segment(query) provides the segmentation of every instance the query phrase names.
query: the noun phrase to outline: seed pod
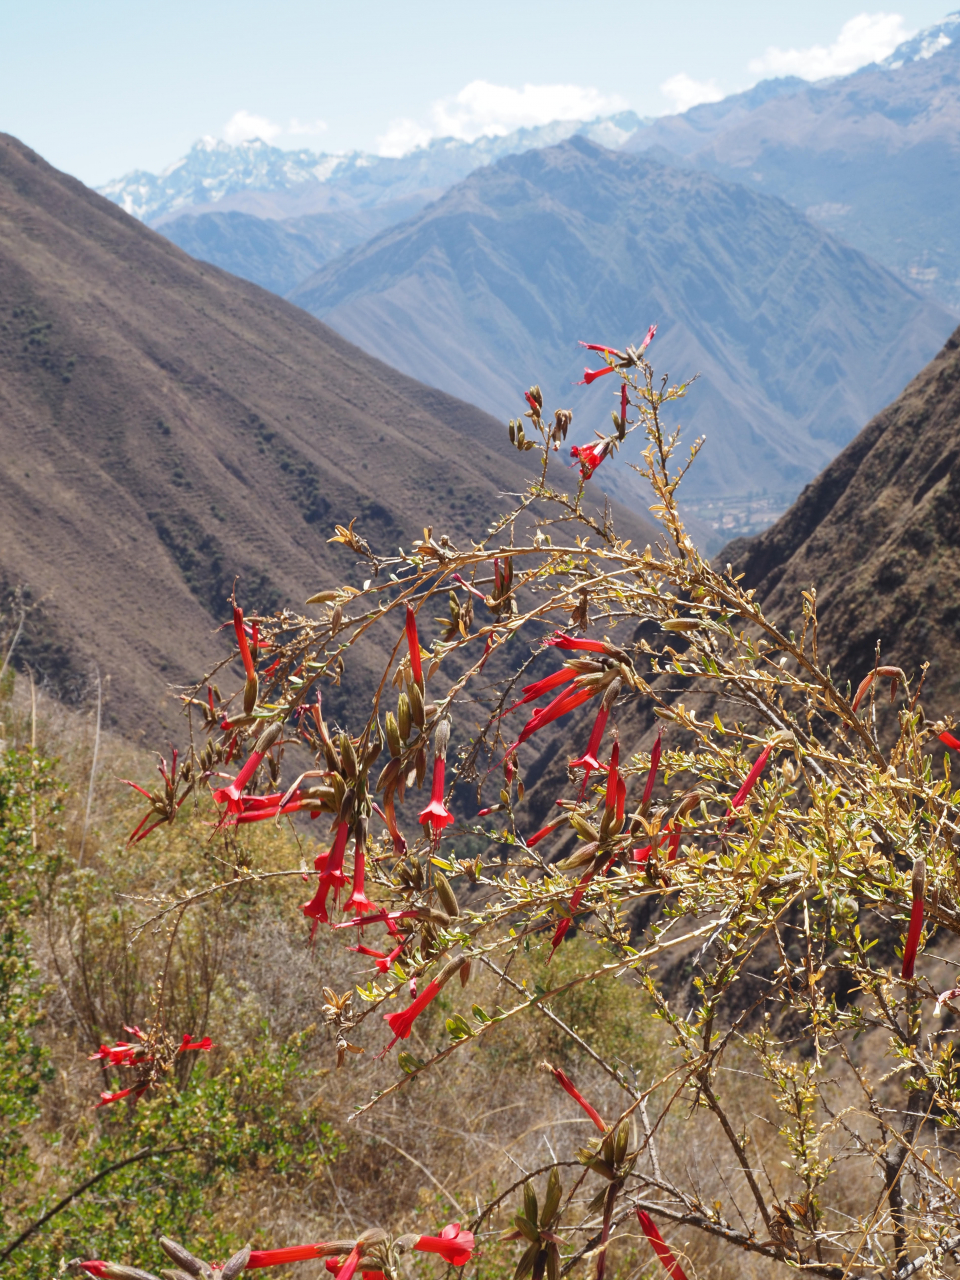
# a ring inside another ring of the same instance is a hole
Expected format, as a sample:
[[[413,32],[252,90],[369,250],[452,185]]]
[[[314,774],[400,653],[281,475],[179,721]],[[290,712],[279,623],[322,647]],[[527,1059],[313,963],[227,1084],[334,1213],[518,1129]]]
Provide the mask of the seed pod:
[[[471,974],[471,961],[467,961],[461,968],[459,972],[461,987],[465,988],[469,981]]]
[[[201,1275],[205,1267],[204,1263],[175,1241],[162,1235],[159,1239],[160,1246],[168,1256],[181,1267],[194,1276]]]
[[[437,896],[444,910],[452,917],[459,917],[459,908],[456,896],[449,882],[442,872],[436,871],[434,878]]]
[[[250,1258],[251,1248],[247,1244],[243,1249],[234,1254],[224,1265],[221,1271],[221,1280],[234,1280],[245,1270]]]
[[[340,759],[332,742],[327,739],[324,743],[324,753],[328,770],[332,772],[339,772],[341,765]]]
[[[252,714],[256,706],[258,694],[258,680],[255,673],[245,681],[243,701],[244,714],[248,715]]]
[[[548,1178],[545,1198],[540,1220],[541,1229],[547,1228],[558,1211],[562,1195],[562,1186],[558,1169],[554,1166],[551,1170]]]
[[[402,752],[402,742],[399,727],[396,718],[392,712],[388,712],[385,718],[385,730],[388,747],[392,757],[399,758]]]
[[[378,779],[376,787],[376,791],[384,791],[388,792],[394,788],[399,780],[401,769],[400,763],[398,759],[394,758],[387,762]]]
[[[610,684],[607,688],[602,699],[602,705],[603,709],[608,710],[613,706],[622,688],[622,680],[618,675]]]
[[[347,733],[343,731],[340,735],[339,743],[341,756],[345,773],[348,778],[355,779],[358,775],[359,771],[357,757],[351,739]]]
[[[378,758],[382,750],[383,744],[383,739],[378,727],[377,736],[368,746],[364,760],[364,773],[369,771]]]
[[[516,441],[516,436],[515,423],[512,418],[509,422],[508,427],[510,443],[515,445]]]
[[[409,738],[412,726],[411,715],[411,711],[409,699],[405,692],[401,692],[398,701],[397,721],[399,731],[401,738],[404,742]]]
[[[573,813],[570,818],[570,822],[574,829],[583,839],[595,842],[599,840],[599,831],[581,815],[577,813]]]
[[[564,871],[576,869],[591,862],[597,854],[599,846],[597,840],[581,845],[569,856],[556,864],[557,868]]]
[[[618,1126],[614,1134],[614,1146],[613,1150],[614,1158],[614,1162],[618,1165],[622,1162],[626,1154],[629,1137],[629,1124],[624,1120]]]
[[[281,736],[283,727],[281,723],[274,722],[265,729],[258,738],[254,747],[254,751],[258,753],[264,753],[270,749],[277,741]]]
[[[534,1230],[536,1233],[536,1225],[539,1216],[539,1212],[536,1193],[531,1181],[526,1181],[523,1188],[524,1216],[528,1222],[534,1226]]]
[[[346,791],[346,785],[341,775],[334,773],[331,778],[331,786],[334,793],[334,797],[336,809],[339,813]]]
[[[339,629],[342,621],[342,606],[338,603],[335,607],[332,613],[330,626],[331,632],[331,636],[335,635]]]
[[[339,806],[339,812],[338,817],[340,822],[349,822],[353,814],[356,803],[356,792],[352,789],[345,789],[344,794]]]
[[[427,765],[427,759],[425,749],[422,747],[418,749],[415,760],[415,778],[418,789],[423,787],[426,775]]]
[[[425,712],[422,694],[418,685],[414,682],[409,687],[410,713],[413,721],[419,729],[423,729],[425,722]]]

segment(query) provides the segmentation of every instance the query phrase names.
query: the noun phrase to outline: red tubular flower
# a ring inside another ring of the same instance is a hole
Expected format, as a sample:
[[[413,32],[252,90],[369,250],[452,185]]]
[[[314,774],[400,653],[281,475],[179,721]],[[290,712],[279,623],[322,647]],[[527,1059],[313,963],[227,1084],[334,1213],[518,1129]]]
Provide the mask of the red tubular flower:
[[[102,1060],[105,1065],[120,1066],[134,1066],[146,1061],[151,1060],[142,1052],[142,1046],[124,1042],[119,1042],[114,1046],[107,1046],[102,1044],[99,1051],[89,1057],[89,1061]]]
[[[351,1280],[359,1265],[360,1261],[360,1250],[361,1246],[358,1243],[347,1256],[342,1266],[339,1267],[335,1274],[339,1280]]]
[[[311,930],[312,939],[320,922],[329,923],[326,907],[326,899],[332,887],[338,893],[346,879],[343,869],[343,863],[349,831],[349,824],[341,822],[337,827],[334,843],[329,853],[318,855],[317,864],[323,866],[314,898],[302,907],[303,913],[315,921]]]
[[[90,1275],[96,1277],[107,1277],[108,1273],[106,1269],[110,1264],[106,1262],[98,1260],[89,1260],[80,1263],[81,1268]]]
[[[573,921],[573,916],[582,900],[587,886],[599,869],[596,865],[584,873],[570,899],[569,908],[571,915],[558,922],[552,942],[550,955],[547,959],[548,964],[554,952],[563,940]],[[602,867],[604,874],[619,854],[615,852]]]
[[[323,1242],[270,1250],[262,1250],[252,1251],[245,1269],[251,1270],[314,1259],[320,1256],[329,1246]]]
[[[575,650],[610,654],[610,648],[605,642],[577,637],[572,637],[558,630],[544,641],[544,647],[556,647],[566,650]]]
[[[241,801],[242,792],[253,776],[265,757],[266,752],[253,751],[237,775],[228,786],[213,790],[213,801],[218,805],[227,804],[227,814],[239,814],[244,810]]]
[[[536,416],[540,416],[541,408],[529,391],[525,391],[524,397],[530,408]]]
[[[686,1275],[672,1251],[666,1243],[650,1217],[645,1211],[638,1209],[637,1214],[641,1227],[648,1240],[668,1274],[672,1280],[687,1280]]]
[[[571,711],[594,696],[597,691],[593,689],[582,689],[575,688],[565,690],[544,708],[538,709],[524,727],[517,741],[505,753],[509,755],[520,745],[540,729]]]
[[[642,807],[647,805],[650,801],[661,756],[661,747],[662,731],[659,731],[651,753],[651,763],[642,798]]]
[[[338,1258],[327,1258],[324,1265],[327,1271],[339,1280],[342,1268],[342,1266]],[[368,1270],[364,1267],[361,1267],[361,1274],[369,1280],[387,1280],[384,1272],[377,1270]]]
[[[244,625],[243,612],[239,606],[234,605],[233,612],[233,623],[240,652],[247,679],[253,678],[255,674],[255,669]]]
[[[352,890],[350,896],[344,906],[344,910],[348,912],[352,911],[359,913],[376,910],[376,905],[365,896],[365,852],[359,831],[355,843],[354,868]]]
[[[394,790],[392,789],[384,796],[384,808],[382,809],[374,803],[373,808],[386,823],[393,842],[394,852],[397,856],[401,857],[405,855],[407,850],[407,844],[397,825],[395,810],[395,799]]]
[[[582,767],[586,770],[581,790],[581,796],[585,793],[590,773],[601,768],[597,755],[609,716],[609,709],[601,706],[594,723],[584,756],[570,762],[570,768]]]
[[[434,844],[439,842],[443,828],[454,821],[453,815],[447,810],[443,803],[445,770],[445,760],[443,756],[435,753],[431,801],[419,815],[420,824],[430,823]]]
[[[589,385],[599,378],[613,371],[615,366],[610,365],[598,370],[584,369],[584,377],[575,385]]]
[[[550,1071],[561,1086],[581,1107],[600,1131],[605,1133],[607,1127],[597,1111],[586,1101],[563,1071],[548,1064],[543,1064],[543,1069]]]
[[[412,674],[416,683],[423,689],[423,679],[419,640],[415,612],[408,603],[406,611],[406,632],[410,656]]]
[[[449,1224],[443,1228],[439,1236],[420,1236],[414,1248],[419,1251],[439,1254],[448,1264],[458,1267],[465,1265],[471,1258],[475,1242],[474,1235],[468,1231],[461,1230],[459,1222]]]
[[[182,1042],[177,1051],[177,1053],[192,1051],[210,1051],[216,1047],[213,1043],[211,1037],[207,1036],[197,1041],[193,1041],[191,1035],[184,1035]]]
[[[626,381],[621,385],[621,397],[620,418],[622,426],[626,427],[626,417],[628,405],[628,391]]]
[[[431,981],[422,993],[406,1008],[395,1013],[384,1016],[394,1034],[394,1039],[406,1039],[410,1035],[413,1023],[417,1017],[439,993],[441,989],[440,985],[435,981]]]
[[[408,939],[404,939],[391,953],[387,954],[361,944],[347,949],[374,958],[379,973],[386,973],[405,948]]]
[[[653,323],[649,328],[641,345],[640,352],[643,353],[653,339],[657,331],[658,325]]]
[[[924,921],[925,869],[924,858],[917,858],[914,863],[912,879],[912,905],[907,937],[904,948],[901,975],[902,981],[911,981],[914,976],[915,963]]]
[[[130,1087],[113,1093],[106,1091],[100,1093],[100,1101],[95,1105],[95,1109],[104,1106],[111,1104],[128,1096],[134,1092],[134,1088]]]
[[[571,456],[577,459],[580,466],[582,479],[588,480],[606,457],[609,451],[605,443],[598,447],[593,445],[577,446],[571,446]]]
[[[577,673],[568,667],[562,667],[560,670],[523,688],[524,696],[507,709],[504,714],[508,714],[518,707],[535,699],[553,689],[568,683],[574,679]]]
[[[648,860],[652,850],[652,844],[641,849],[636,847],[632,852],[632,859],[639,864],[643,864]]]
[[[939,735],[939,740],[950,749],[960,751],[960,741],[949,732],[945,731]]]
[[[624,819],[625,814],[626,784],[623,778],[619,778],[617,785],[616,808],[616,816],[618,823],[622,824]]]
[[[333,927],[338,929],[358,927],[363,928],[370,924],[383,922],[392,933],[397,932],[394,922],[403,919],[409,919],[418,918],[418,912],[416,908],[393,912],[388,912],[383,909],[372,914],[338,922]]]
[[[525,842],[528,848],[533,848],[544,838],[565,823],[567,819],[562,819],[541,829],[537,832]]]
[[[582,346],[585,349],[613,355],[622,360],[626,359],[625,354],[616,349],[604,345],[587,343],[579,341],[578,345]]]
[[[856,712],[864,695],[877,678],[889,678],[891,682],[890,689],[890,701],[894,702],[898,683],[901,679],[906,686],[906,679],[901,668],[890,666],[878,666],[867,675],[860,684],[851,706],[852,711]]]
[[[748,774],[742,785],[734,797],[727,812],[728,816],[741,807],[753,789],[761,775],[772,751],[772,744],[768,744],[763,750]]]

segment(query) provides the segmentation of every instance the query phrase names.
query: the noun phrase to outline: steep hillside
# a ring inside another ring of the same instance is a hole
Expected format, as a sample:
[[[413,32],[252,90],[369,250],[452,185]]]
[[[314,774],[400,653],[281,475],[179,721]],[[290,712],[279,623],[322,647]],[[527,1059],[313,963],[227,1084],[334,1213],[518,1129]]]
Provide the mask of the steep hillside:
[[[884,65],[870,65],[851,75],[810,85],[792,80],[778,82],[784,91],[752,101],[749,93],[641,127],[625,145],[625,150],[667,152],[687,163],[789,201],[825,227],[960,312],[960,246],[956,213],[960,192],[960,13],[899,49]]]
[[[624,343],[640,336],[652,320],[660,324],[654,351],[657,368],[676,377],[703,374],[686,404],[687,434],[704,433],[709,443],[687,491],[706,515],[720,503],[737,506],[748,493],[784,508],[795,494],[936,351],[956,323],[947,312],[922,298],[870,260],[825,235],[791,207],[702,173],[678,171],[644,157],[608,151],[578,137],[554,148],[511,157],[472,175],[415,218],[328,264],[290,296],[344,334],[409,373],[456,395],[472,394],[485,409],[505,416],[513,406],[515,385],[536,378],[543,382],[550,401],[570,402],[585,433],[608,418],[612,402],[605,384],[575,389],[585,363],[577,339]],[[601,480],[621,496],[631,492],[632,472],[612,470]]]
[[[17,140],[0,134],[0,599],[23,587],[32,606],[16,654],[66,695],[89,682],[95,669],[110,680],[108,721],[157,743],[157,722],[172,718],[167,683],[185,682],[227,649],[216,633],[235,577],[241,600],[264,607],[300,602],[318,588],[363,572],[352,554],[327,543],[335,524],[356,516],[370,541],[385,551],[421,532],[425,511],[463,537],[481,532],[503,489],[520,488],[524,476],[502,426],[468,404],[421,386],[361,352],[304,312],[245,282],[200,264],[76,181],[53,169]]]
[[[931,663],[922,701],[939,715],[960,710],[960,328],[942,350],[893,404],[877,416],[808,488],[778,523],[757,538],[732,542],[717,559],[732,562],[758,592],[769,614],[783,626],[797,610],[800,591],[816,584],[820,619],[820,647],[838,671],[854,679],[873,666],[876,641],[881,641],[883,661],[903,666],[909,675],[918,673],[923,660]]]

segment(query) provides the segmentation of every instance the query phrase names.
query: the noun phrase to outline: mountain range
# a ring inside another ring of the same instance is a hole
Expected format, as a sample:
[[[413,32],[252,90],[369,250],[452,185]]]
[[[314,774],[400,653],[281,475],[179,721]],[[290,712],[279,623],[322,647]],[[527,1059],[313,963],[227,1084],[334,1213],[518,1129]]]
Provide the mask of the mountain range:
[[[527,472],[503,427],[478,409],[411,380],[361,351],[302,310],[248,283],[203,265],[7,135],[0,135],[0,604],[16,618],[18,588],[28,609],[16,656],[63,697],[75,696],[99,674],[110,681],[105,722],[155,742],[158,725],[175,717],[168,686],[189,683],[227,649],[218,635],[235,579],[240,602],[263,611],[300,602],[319,589],[370,574],[366,564],[328,538],[354,517],[375,550],[390,551],[421,535],[426,514],[458,539],[481,534],[491,514],[502,509],[501,492],[523,488]],[[621,511],[620,520],[645,542],[654,534],[644,520]]]
[[[577,387],[586,361],[577,340],[623,345],[640,338],[652,321],[660,325],[651,355],[659,371],[678,379],[700,373],[683,410],[689,436],[705,434],[707,444],[686,488],[701,519],[746,499],[778,512],[937,351],[956,319],[860,253],[822,232],[791,206],[705,173],[666,166],[646,156],[609,151],[579,136],[556,147],[527,152],[478,170],[415,217],[330,262],[288,297],[388,363],[504,418],[512,413],[518,390],[536,380],[554,405],[573,408],[576,439],[583,441],[608,421],[613,402],[606,383]],[[638,505],[646,499],[629,467],[609,466],[596,479],[620,499]]]
[[[699,168],[787,200],[824,227],[870,255],[960,314],[960,245],[956,213],[960,191],[960,12],[904,44],[882,64],[873,64],[847,76],[812,84],[794,80],[777,82],[782,90],[773,94],[763,86],[715,104],[697,106],[680,116],[662,118],[638,129],[624,145],[627,151],[647,151],[663,160]]]

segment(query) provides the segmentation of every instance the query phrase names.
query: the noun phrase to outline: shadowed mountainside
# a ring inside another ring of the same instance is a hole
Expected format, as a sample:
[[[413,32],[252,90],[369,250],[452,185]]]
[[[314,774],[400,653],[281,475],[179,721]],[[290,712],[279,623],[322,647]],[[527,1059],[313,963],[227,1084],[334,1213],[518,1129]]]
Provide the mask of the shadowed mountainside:
[[[353,340],[413,375],[503,415],[513,410],[515,385],[540,380],[552,408],[557,401],[575,409],[575,434],[581,440],[609,420],[611,384],[574,388],[585,362],[577,339],[623,344],[640,338],[651,320],[661,325],[652,353],[657,369],[677,378],[702,373],[683,410],[688,439],[706,434],[706,447],[686,486],[686,498],[705,503],[751,492],[781,495],[784,506],[933,355],[956,324],[952,317],[860,253],[824,234],[792,207],[706,174],[666,167],[647,157],[611,152],[579,137],[559,146],[508,158],[475,173],[412,219],[330,263],[290,296]],[[633,472],[610,467],[597,480],[618,497],[633,494]]]
[[[358,526],[378,552],[406,545],[431,519],[458,538],[481,533],[491,514],[503,508],[500,491],[522,488],[525,472],[501,425],[470,405],[419,384],[370,358],[301,310],[246,282],[204,266],[10,137],[0,134],[0,597],[22,586],[31,605],[17,655],[67,697],[99,673],[112,681],[106,721],[155,742],[158,724],[173,717],[167,686],[193,680],[228,650],[217,632],[236,575],[241,602],[264,610],[300,604],[311,591],[369,574],[352,554],[327,542],[335,525],[358,515]],[[647,541],[652,532],[641,519],[621,512],[619,523]]]
[[[932,663],[924,688],[924,702],[939,715],[960,710],[960,384],[960,333],[957,329],[943,349],[892,405],[878,415],[810,486],[779,521],[759,537],[731,542],[717,559],[731,562],[762,600],[766,612],[783,627],[799,612],[799,592],[817,587],[820,653],[854,683],[873,666],[876,641],[881,642],[881,661],[901,665],[909,676],[918,674],[923,660]]]

